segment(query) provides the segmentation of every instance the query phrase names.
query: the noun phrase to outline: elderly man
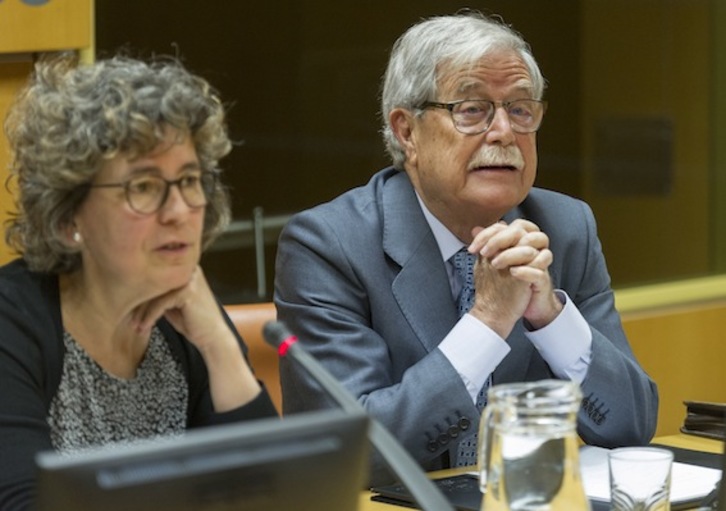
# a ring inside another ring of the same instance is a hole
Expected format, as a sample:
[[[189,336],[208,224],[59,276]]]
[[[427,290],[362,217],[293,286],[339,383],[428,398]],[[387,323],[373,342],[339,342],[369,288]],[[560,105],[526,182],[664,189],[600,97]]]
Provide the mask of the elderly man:
[[[488,385],[555,378],[578,381],[585,397],[578,419],[578,431],[584,442],[609,447],[647,443],[655,432],[658,399],[656,387],[636,361],[623,332],[591,209],[579,200],[533,187],[537,167],[536,134],[545,112],[544,80],[527,44],[511,28],[476,13],[430,18],[410,28],[394,45],[382,87],[383,134],[394,165],[375,174],[367,185],[347,192],[331,202],[294,216],[281,236],[277,260],[275,299],[279,316],[306,346],[359,400],[369,413],[388,427],[425,469],[476,463],[475,436]],[[324,394],[299,368],[283,361],[281,369],[285,414],[329,405]],[[384,482],[388,475],[375,465],[372,482]]]

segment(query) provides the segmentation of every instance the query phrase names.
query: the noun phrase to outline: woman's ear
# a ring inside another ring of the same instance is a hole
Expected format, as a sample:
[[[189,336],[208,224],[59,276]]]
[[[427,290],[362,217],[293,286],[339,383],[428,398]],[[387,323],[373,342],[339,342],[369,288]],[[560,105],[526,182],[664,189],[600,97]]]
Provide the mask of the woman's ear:
[[[71,222],[65,226],[62,230],[63,236],[63,241],[69,248],[74,249],[79,249],[83,242],[83,238],[81,233],[75,222]]]
[[[406,154],[406,165],[416,165],[417,146],[416,142],[415,119],[411,111],[401,108],[396,108],[391,111],[389,115],[389,122],[393,133]]]

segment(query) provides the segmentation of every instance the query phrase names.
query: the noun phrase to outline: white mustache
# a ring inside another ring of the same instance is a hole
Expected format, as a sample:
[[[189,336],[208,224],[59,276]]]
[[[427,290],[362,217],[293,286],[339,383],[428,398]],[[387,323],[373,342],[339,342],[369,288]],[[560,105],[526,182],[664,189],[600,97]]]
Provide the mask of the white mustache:
[[[520,171],[524,166],[524,159],[521,152],[517,146],[511,145],[507,146],[489,145],[484,145],[472,159],[469,165],[469,170],[479,167],[492,166],[511,166]]]

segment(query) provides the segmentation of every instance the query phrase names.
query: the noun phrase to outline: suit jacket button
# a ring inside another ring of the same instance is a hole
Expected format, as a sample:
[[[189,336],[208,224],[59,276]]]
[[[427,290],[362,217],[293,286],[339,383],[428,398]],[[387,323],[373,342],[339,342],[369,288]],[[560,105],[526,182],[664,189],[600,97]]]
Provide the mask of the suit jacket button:
[[[438,442],[434,440],[427,442],[427,447],[428,451],[433,452],[437,451],[438,449]]]
[[[446,446],[449,442],[449,436],[445,434],[440,434],[438,438],[438,441],[441,446]]]
[[[457,438],[459,434],[460,430],[459,426],[455,425],[451,425],[448,429],[448,434],[450,438]]]
[[[461,417],[458,422],[459,428],[463,431],[464,431],[468,430],[471,424],[471,421],[466,417]]]

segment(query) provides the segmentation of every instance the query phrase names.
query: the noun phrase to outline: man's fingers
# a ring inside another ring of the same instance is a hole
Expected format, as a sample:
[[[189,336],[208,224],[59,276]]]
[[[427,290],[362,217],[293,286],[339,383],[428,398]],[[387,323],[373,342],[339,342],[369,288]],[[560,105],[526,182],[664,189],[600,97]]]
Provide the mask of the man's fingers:
[[[474,239],[470,245],[469,250],[474,253],[478,253],[483,257],[491,258],[495,256],[500,252],[514,246],[521,245],[531,245],[537,248],[547,248],[549,241],[546,235],[540,231],[537,225],[527,220],[519,219],[508,225],[501,222],[499,222],[477,232],[476,229],[472,231],[475,235]]]

